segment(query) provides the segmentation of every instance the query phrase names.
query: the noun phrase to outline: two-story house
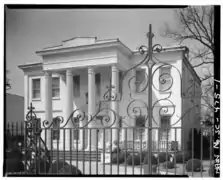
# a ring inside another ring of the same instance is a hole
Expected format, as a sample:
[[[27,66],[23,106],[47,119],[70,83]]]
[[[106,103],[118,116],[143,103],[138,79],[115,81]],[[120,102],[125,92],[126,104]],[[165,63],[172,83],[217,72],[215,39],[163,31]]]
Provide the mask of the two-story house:
[[[179,147],[186,146],[189,130],[191,126],[199,128],[200,124],[199,120],[195,114],[199,114],[200,96],[201,89],[200,87],[201,81],[192,67],[187,58],[189,48],[180,46],[163,48],[161,52],[154,52],[153,57],[154,65],[152,69],[152,83],[148,84],[148,71],[147,64],[141,63],[146,55],[142,54],[138,51],[132,51],[118,39],[108,40],[99,40],[93,37],[87,37],[83,38],[79,37],[63,41],[60,45],[46,48],[36,52],[42,58],[42,62],[21,65],[18,67],[24,71],[24,99],[25,109],[24,114],[27,115],[27,108],[31,102],[35,108],[35,113],[42,121],[47,120],[51,123],[56,116],[62,116],[66,121],[74,110],[76,114],[84,112],[88,116],[82,121],[78,121],[75,125],[71,123],[66,124],[66,128],[76,128],[75,132],[69,133],[61,131],[57,136],[50,137],[50,133],[48,133],[46,141],[58,142],[61,149],[66,149],[75,148],[77,143],[79,149],[89,149],[89,143],[93,147],[98,143],[101,145],[109,141],[110,139],[117,140],[117,133],[110,133],[109,126],[118,128],[118,132],[120,141],[138,141],[147,142],[147,135],[148,131],[147,126],[148,121],[147,117],[148,111],[152,110],[152,124],[153,128],[152,135],[152,139],[155,144],[159,142],[173,141],[177,141]],[[152,85],[152,107],[148,110],[148,87]],[[106,116],[110,116],[110,121],[101,123],[101,120]],[[95,116],[96,119],[88,123],[89,119]],[[109,99],[108,94],[112,95],[113,99]],[[87,129],[92,128],[91,134]],[[101,111],[96,116],[97,110]],[[142,127],[135,130],[134,127]],[[111,91],[108,88],[113,87]]]

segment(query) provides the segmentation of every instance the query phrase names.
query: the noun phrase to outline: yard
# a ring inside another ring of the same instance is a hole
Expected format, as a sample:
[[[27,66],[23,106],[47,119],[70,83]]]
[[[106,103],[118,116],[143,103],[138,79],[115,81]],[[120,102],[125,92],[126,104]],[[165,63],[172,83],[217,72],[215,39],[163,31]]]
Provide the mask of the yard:
[[[93,162],[85,161],[76,161],[72,161],[72,164],[82,171],[83,174],[88,175],[90,174],[95,175],[144,175],[143,165],[134,166],[128,166],[130,165],[125,166],[125,164],[118,165],[114,164],[104,164],[100,162],[91,161]],[[203,161],[203,163],[204,169],[202,173],[200,172],[194,172],[192,175],[192,172],[186,172],[183,167],[183,164],[178,164],[177,163],[176,168],[167,170],[163,168],[160,165],[159,170],[159,174],[163,174],[174,175],[176,171],[176,175],[184,175],[182,174],[188,175],[191,177],[209,177],[208,173],[209,165],[210,162],[208,161]]]

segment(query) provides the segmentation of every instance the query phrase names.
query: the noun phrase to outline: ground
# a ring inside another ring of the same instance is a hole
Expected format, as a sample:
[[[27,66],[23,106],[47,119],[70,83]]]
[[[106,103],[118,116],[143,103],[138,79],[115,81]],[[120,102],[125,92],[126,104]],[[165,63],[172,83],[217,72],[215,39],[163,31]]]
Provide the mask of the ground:
[[[72,164],[82,171],[83,174],[87,175],[91,174],[96,175],[96,174],[101,175],[105,174],[106,175],[126,175],[124,174],[131,175],[144,175],[143,166],[125,166],[125,164],[118,165],[110,164],[106,164],[104,165],[103,163],[92,161],[91,163],[88,161],[82,162],[84,161],[76,161],[72,161]],[[203,161],[204,170],[203,171],[201,175],[201,172],[194,172],[192,176],[192,172],[189,172],[183,171],[183,164],[177,164],[175,169],[168,169],[168,171],[165,170],[167,169],[159,168],[160,175],[161,174],[166,174],[174,175],[176,171],[177,176],[178,175],[180,175],[185,174],[190,176],[191,177],[209,177],[208,172],[210,162],[208,161]]]

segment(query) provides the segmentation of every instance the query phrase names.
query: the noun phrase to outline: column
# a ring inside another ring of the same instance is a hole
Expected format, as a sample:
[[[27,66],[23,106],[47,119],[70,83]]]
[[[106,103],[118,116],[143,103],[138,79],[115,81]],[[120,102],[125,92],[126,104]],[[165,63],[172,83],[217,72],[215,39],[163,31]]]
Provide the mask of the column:
[[[44,73],[45,79],[45,119],[51,123],[52,121],[52,73],[48,71],[45,71],[45,75]],[[51,140],[52,142],[51,135],[51,130],[49,129],[47,129],[46,134],[46,139],[45,140],[48,148],[51,149],[51,143],[52,145]],[[46,132],[42,133],[43,134],[45,134],[45,133]]]
[[[112,80],[111,84],[113,88],[112,89],[112,95],[116,96],[116,99],[112,99],[111,102],[111,109],[116,113],[111,113],[110,119],[111,118],[112,127],[116,129],[113,129],[112,132],[112,142],[118,139],[119,133],[118,134],[119,120],[119,110],[118,101],[117,101],[119,97],[119,72],[118,68],[114,65],[112,65],[111,70],[112,76]]]
[[[96,93],[95,92],[95,72],[93,67],[89,67],[88,70],[88,121],[92,120],[91,119],[95,114],[96,101],[95,100]],[[90,149],[94,150],[96,146],[96,133],[97,133],[95,129],[90,129],[95,127],[95,120],[88,124],[89,131],[88,132],[88,145],[87,150],[91,150]]]
[[[67,125],[65,127],[65,150],[69,150],[72,149],[73,145],[73,132],[74,128],[71,119],[74,116],[70,117],[72,112],[73,112],[73,76],[72,69],[67,69],[66,72],[66,91],[65,89],[66,95],[65,108],[65,119],[66,123],[68,121]]]
[[[24,77],[24,120],[26,120],[26,116],[28,112],[29,102],[29,78],[27,74],[25,74]]]

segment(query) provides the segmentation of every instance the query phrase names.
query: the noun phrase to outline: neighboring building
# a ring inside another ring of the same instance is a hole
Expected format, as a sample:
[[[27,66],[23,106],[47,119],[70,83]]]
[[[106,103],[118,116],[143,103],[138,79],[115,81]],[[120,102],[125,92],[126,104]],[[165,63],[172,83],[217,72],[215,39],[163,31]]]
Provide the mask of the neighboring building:
[[[25,121],[24,120],[24,97],[18,95],[6,93],[6,119],[5,123],[9,123],[9,124],[18,122],[20,127],[21,122]]]
[[[74,38],[69,40],[63,41],[62,45],[46,48],[36,53],[42,57],[43,62],[22,65],[18,67],[24,71],[25,114],[27,113],[27,108],[31,102],[35,108],[35,112],[42,121],[46,119],[52,121],[55,116],[63,116],[66,120],[75,109],[80,109],[90,116],[94,116],[99,106],[99,102],[106,99],[105,92],[108,92],[107,86],[113,85],[112,93],[117,91],[117,97],[116,101],[103,101],[102,108],[110,108],[123,118],[120,124],[118,120],[112,125],[115,127],[120,127],[120,141],[124,140],[133,141],[133,132],[130,128],[126,133],[123,127],[133,127],[137,126],[138,121],[131,113],[137,113],[135,107],[140,107],[142,119],[147,115],[147,109],[145,105],[148,101],[148,92],[147,87],[148,77],[145,75],[148,73],[147,66],[143,64],[129,71],[121,84],[120,81],[124,73],[135,65],[142,61],[145,56],[136,51],[132,51],[117,39],[111,40],[98,40],[95,38]],[[196,117],[196,113],[199,113],[200,103],[200,95],[201,90],[200,85],[201,81],[187,60],[188,48],[179,46],[163,48],[161,52],[154,54],[156,63],[152,70],[153,76],[152,94],[153,104],[153,128],[161,127],[159,137],[157,129],[153,129],[153,135],[152,139],[155,144],[162,141],[178,141],[179,148],[183,141],[186,149],[189,130],[192,126],[199,128],[201,122]],[[72,138],[74,148],[78,142],[78,147],[83,148],[88,147],[90,138],[88,131],[80,127],[78,133],[73,133]],[[69,150],[69,145],[70,137],[69,133],[61,131],[59,137],[53,137],[54,140],[59,139],[59,147],[63,149],[63,145],[65,140],[65,148]],[[112,114],[107,111],[103,111],[96,115],[97,120],[88,124],[88,128],[95,127],[103,127],[99,120],[103,116]],[[136,130],[134,138],[137,142],[141,137],[146,143],[147,135],[146,129],[144,130]],[[103,141],[103,129],[99,130],[99,141],[101,145]],[[111,133],[106,130],[105,142],[109,141]],[[96,145],[95,134],[92,130],[92,146]],[[171,127],[181,127],[183,131],[179,129],[172,129],[167,132],[162,130]],[[87,118],[76,125],[81,127],[87,122]],[[117,139],[117,134],[113,132],[112,139]],[[74,127],[70,122],[66,127]],[[170,64],[164,65],[158,61]],[[144,86],[146,92],[141,92]],[[194,105],[195,104],[199,106],[196,109]],[[111,116],[111,120],[115,118],[115,116]],[[138,101],[131,101],[136,98]],[[47,138],[48,143],[50,138]],[[76,114],[81,112],[77,111]]]

